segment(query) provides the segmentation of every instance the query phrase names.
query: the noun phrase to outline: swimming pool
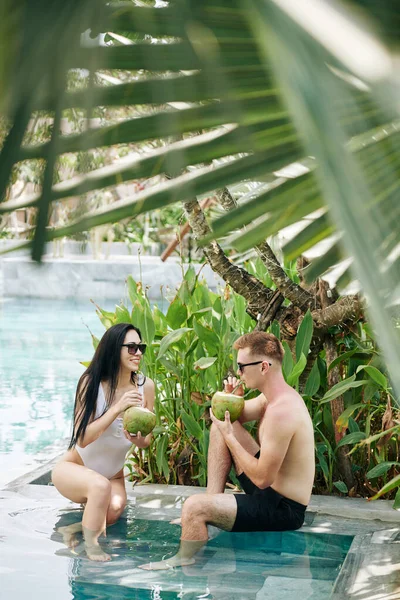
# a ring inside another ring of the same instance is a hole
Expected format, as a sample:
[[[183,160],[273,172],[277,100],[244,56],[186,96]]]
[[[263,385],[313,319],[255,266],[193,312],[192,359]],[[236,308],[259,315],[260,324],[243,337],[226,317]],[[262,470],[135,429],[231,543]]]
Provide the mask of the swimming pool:
[[[310,599],[327,600],[353,538],[348,535],[320,534],[307,531],[287,532],[231,533],[217,531],[199,555],[195,565],[162,572],[140,570],[138,566],[174,554],[179,544],[180,528],[164,520],[145,519],[135,504],[130,503],[122,519],[107,530],[107,538],[102,541],[103,548],[112,555],[111,563],[94,563],[86,559],[82,547],[78,546],[74,556],[67,550],[57,529],[81,519],[80,509],[60,510],[59,506],[66,501],[54,496],[54,500],[44,500],[38,505],[9,511],[4,522],[4,543],[0,545],[2,572],[1,598],[22,598],[28,589],[31,600],[119,600],[123,599],[138,600],[202,599],[213,600],[306,600]]]
[[[56,300],[20,298],[1,298],[0,304],[0,454],[4,467],[0,471],[0,487],[49,459],[48,453],[50,446],[54,452],[65,447],[65,440],[70,434],[72,409],[77,381],[83,370],[80,361],[89,360],[93,353],[91,338],[86,325],[99,337],[105,331],[95,312],[95,307],[90,301]],[[113,310],[116,303],[108,300],[101,304],[102,308]]]

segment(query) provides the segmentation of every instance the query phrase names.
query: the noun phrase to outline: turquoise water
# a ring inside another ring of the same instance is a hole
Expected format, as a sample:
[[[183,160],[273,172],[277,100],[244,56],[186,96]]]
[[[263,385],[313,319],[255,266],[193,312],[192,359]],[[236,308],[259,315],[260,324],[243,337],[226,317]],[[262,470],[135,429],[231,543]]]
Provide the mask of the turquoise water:
[[[79,362],[89,360],[93,353],[91,337],[85,324],[99,337],[105,331],[96,314],[94,305],[90,302],[76,302],[72,300],[60,300],[8,298],[0,300],[0,455],[6,468],[0,469],[0,487],[10,481],[49,459],[49,448],[55,454],[58,447],[65,448],[65,440],[70,434],[72,408],[77,381],[84,368]],[[106,301],[101,304],[102,308],[113,309],[116,302]]]
[[[119,600],[123,599],[138,600],[202,599],[213,600],[327,600],[352,540],[351,536],[302,532],[218,533],[201,551],[194,565],[162,572],[141,570],[137,566],[174,555],[179,545],[180,527],[165,521],[137,518],[135,505],[131,504],[120,521],[107,529],[107,538],[102,541],[103,548],[113,557],[111,563],[94,563],[85,558],[82,545],[77,545],[75,557],[65,547],[57,528],[81,519],[81,510],[63,512],[52,507],[44,500],[40,507],[10,511],[4,520],[4,535],[0,549],[0,559],[2,574],[0,598],[24,598],[28,588],[30,600]]]
[[[75,556],[67,549],[57,528],[81,519],[81,509],[75,509],[51,487],[43,500],[30,500],[28,491],[26,497],[3,491],[0,545],[0,600],[27,598],[27,591],[31,600],[168,600],[172,599],[245,600],[327,600],[352,540],[351,536],[297,532],[235,534],[220,532],[201,551],[194,566],[163,572],[148,572],[138,568],[140,564],[157,561],[174,554],[179,544],[180,528],[164,520],[151,520],[154,500],[149,501],[147,520],[132,502],[120,522],[107,529],[107,538],[102,541],[103,548],[112,555],[112,563],[94,563],[86,559],[80,543]],[[76,384],[83,368],[78,361],[90,359],[93,352],[90,336],[85,324],[99,337],[104,331],[91,302],[25,299],[7,299],[0,302],[0,454],[4,467],[0,471],[0,486],[49,459],[57,446],[61,449],[70,433],[72,409]],[[101,307],[112,309],[115,303],[106,301]]]

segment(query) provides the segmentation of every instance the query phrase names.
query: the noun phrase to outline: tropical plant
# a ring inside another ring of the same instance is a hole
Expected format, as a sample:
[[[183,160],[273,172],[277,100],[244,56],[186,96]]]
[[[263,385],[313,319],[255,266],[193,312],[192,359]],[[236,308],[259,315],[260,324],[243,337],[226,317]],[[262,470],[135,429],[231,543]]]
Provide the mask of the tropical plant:
[[[128,462],[132,479],[138,481],[206,485],[206,462],[210,423],[208,411],[212,394],[222,387],[222,380],[235,369],[235,355],[232,350],[232,343],[240,335],[253,330],[253,321],[246,312],[244,299],[227,287],[220,295],[209,291],[204,281],[200,281],[193,269],[189,268],[180,287],[172,299],[165,314],[156,306],[151,306],[141,285],[128,276],[127,289],[131,307],[119,305],[114,312],[96,309],[105,328],[117,322],[131,322],[138,326],[149,348],[145,355],[146,373],[156,381],[156,405],[157,423],[152,444],[148,452],[134,451]],[[336,490],[349,495],[376,495],[380,484],[384,488],[378,493],[393,497],[397,485],[396,472],[400,460],[398,437],[400,433],[400,423],[396,425],[394,412],[390,412],[390,389],[374,344],[360,322],[358,332],[340,339],[336,364],[327,365],[324,350],[320,354],[303,386],[303,395],[314,425],[317,470],[314,489],[315,493],[331,493]],[[312,338],[312,317],[308,312],[299,328],[293,353],[288,344],[284,342],[285,353],[283,371],[287,382],[298,389]],[[355,483],[350,490],[341,475],[338,448],[352,447],[351,462]],[[344,397],[344,410],[338,420],[339,429],[350,432],[337,444],[330,405],[338,396]],[[340,366],[341,380],[334,388],[329,388],[327,371]],[[280,338],[280,326],[275,320],[269,329]],[[400,499],[400,490],[394,499],[397,507]],[[230,483],[237,484],[233,471]],[[249,429],[254,432],[254,425],[249,423]]]
[[[0,107],[7,119],[6,134],[0,158],[0,197],[4,199],[15,165],[29,159],[43,162],[43,184],[40,193],[1,203],[0,215],[24,207],[36,208],[35,236],[31,244],[33,258],[40,261],[45,241],[137,215],[175,201],[186,201],[245,180],[257,182],[239,206],[216,221],[210,236],[220,236],[246,224],[247,230],[236,236],[235,245],[240,251],[303,219],[305,227],[286,247],[286,257],[294,258],[320,240],[329,242],[304,274],[310,282],[345,257],[350,257],[366,298],[372,321],[389,367],[393,384],[400,392],[400,349],[398,331],[391,319],[399,283],[397,201],[399,159],[397,90],[391,50],[395,42],[392,32],[392,7],[386,2],[349,1],[340,6],[326,0],[313,0],[306,11],[301,4],[279,0],[175,0],[168,3],[142,2],[121,3],[84,0],[75,4],[43,0],[36,2],[2,3],[1,40],[8,48],[0,53],[0,84],[3,91]],[[50,204],[122,182],[160,174],[169,180],[105,209],[90,212],[61,228],[46,229]],[[113,145],[163,139],[163,145],[139,157],[128,156],[113,165],[55,184],[54,173],[59,156]],[[153,114],[125,118],[103,127],[91,127],[91,118],[109,107],[151,107]],[[53,124],[47,142],[31,145],[24,143],[31,119],[42,110],[53,114]],[[87,129],[72,135],[60,135],[60,123],[67,110],[86,110]],[[72,69],[88,70],[84,88],[68,92],[66,82]],[[95,74],[109,72],[120,75],[120,85],[98,85]],[[349,261],[342,263],[339,285],[342,289],[350,282]],[[386,40],[386,46],[378,39],[376,28]],[[125,76],[135,72],[134,82]]]

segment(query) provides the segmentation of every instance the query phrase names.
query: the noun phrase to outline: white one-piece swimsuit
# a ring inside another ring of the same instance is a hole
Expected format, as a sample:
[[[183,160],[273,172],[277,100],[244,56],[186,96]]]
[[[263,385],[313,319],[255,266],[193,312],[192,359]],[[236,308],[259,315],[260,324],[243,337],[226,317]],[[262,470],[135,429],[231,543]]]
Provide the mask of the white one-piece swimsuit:
[[[97,439],[83,448],[77,445],[75,447],[85,466],[99,473],[109,479],[116,475],[124,466],[126,455],[132,444],[125,436],[123,430],[123,421],[122,417],[117,417]],[[100,382],[96,406],[95,419],[101,417],[104,413],[106,406],[106,401],[103,388]],[[143,385],[138,388],[143,397]]]

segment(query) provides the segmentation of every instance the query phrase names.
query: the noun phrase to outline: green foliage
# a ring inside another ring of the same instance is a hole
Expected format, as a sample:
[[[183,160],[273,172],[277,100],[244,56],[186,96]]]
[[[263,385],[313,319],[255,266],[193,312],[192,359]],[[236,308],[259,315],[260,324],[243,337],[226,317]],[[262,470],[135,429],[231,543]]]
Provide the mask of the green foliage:
[[[152,481],[174,483],[187,483],[193,479],[200,485],[206,485],[206,463],[209,421],[208,410],[212,393],[223,387],[223,380],[232,370],[234,359],[232,345],[236,338],[252,329],[251,321],[244,312],[243,300],[227,289],[222,297],[209,290],[205,282],[199,282],[193,269],[189,268],[165,315],[157,307],[151,305],[141,285],[128,276],[127,286],[131,307],[117,306],[114,313],[97,308],[99,318],[106,327],[121,321],[134,323],[141,331],[143,339],[149,346],[144,358],[146,374],[156,382],[156,403],[157,425],[149,452],[134,451],[129,460],[132,477],[141,481]]]
[[[237,337],[254,329],[254,324],[245,311],[245,300],[226,287],[222,296],[211,292],[205,283],[198,280],[193,269],[189,267],[181,284],[164,315],[156,305],[152,307],[141,285],[128,276],[127,288],[132,308],[121,305],[112,313],[97,307],[98,315],[105,327],[124,320],[131,322],[140,328],[149,350],[144,357],[146,374],[156,382],[156,403],[157,425],[154,431],[154,438],[148,452],[134,451],[129,460],[132,479],[146,481],[206,485],[207,454],[210,424],[208,410],[212,394],[222,387],[224,377],[234,372],[235,358],[232,345]],[[314,425],[316,461],[315,493],[340,491],[343,495],[350,492],[337,473],[337,449],[343,446],[350,448],[352,465],[357,482],[356,494],[376,495],[380,485],[388,498],[394,497],[398,483],[396,476],[399,466],[399,443],[400,425],[381,428],[390,389],[386,373],[381,370],[379,357],[373,341],[360,326],[360,336],[338,334],[338,358],[334,361],[341,374],[342,380],[329,390],[327,386],[327,368],[323,351],[314,363],[301,389],[300,382],[305,366],[312,332],[309,312],[300,325],[294,345],[297,361],[287,342],[283,342],[284,350],[283,373],[288,383],[301,390]],[[337,444],[329,404],[339,396],[343,396],[345,408],[335,424],[343,437]],[[279,325],[274,321],[269,330],[279,335]],[[99,341],[93,337],[94,347]]]

